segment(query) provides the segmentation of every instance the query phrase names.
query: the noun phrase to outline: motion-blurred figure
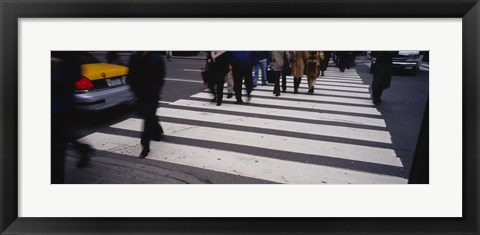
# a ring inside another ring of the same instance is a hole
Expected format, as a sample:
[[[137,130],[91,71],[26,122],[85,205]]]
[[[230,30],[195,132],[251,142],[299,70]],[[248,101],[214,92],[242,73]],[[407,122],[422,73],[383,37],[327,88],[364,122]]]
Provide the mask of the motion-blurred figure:
[[[52,109],[51,127],[52,131],[51,135],[51,149],[52,153],[51,160],[51,180],[52,184],[60,184],[64,182],[65,170],[65,153],[68,145],[70,142],[80,154],[80,161],[77,163],[77,167],[85,167],[90,159],[88,155],[91,151],[90,146],[74,140],[74,136],[72,123],[73,101],[73,95],[75,91],[75,84],[81,77],[81,67],[73,61],[70,61],[68,55],[62,57],[63,59],[51,57],[51,111]],[[61,53],[69,53],[67,52],[58,52]]]
[[[166,53],[167,61],[171,61],[172,60],[173,52],[171,51],[166,51]]]
[[[129,72],[127,78],[127,82],[131,87],[137,98],[137,104],[140,114],[144,121],[143,132],[141,136],[141,140],[142,150],[139,156],[141,158],[145,158],[148,154],[150,150],[150,140],[154,140],[158,141],[162,139],[163,135],[163,130],[158,121],[156,114],[161,89],[164,83],[165,71],[165,64],[160,54],[156,52],[141,51],[143,52],[136,52],[131,55],[129,63]]]
[[[108,51],[106,57],[107,61],[109,64],[113,64],[124,65],[123,61],[122,61],[120,56],[118,52],[116,51]]]
[[[372,66],[373,79],[372,82],[372,91],[373,103],[378,106],[382,103],[381,97],[383,93],[383,90],[389,88],[390,86],[392,74],[392,57],[399,53],[392,51],[372,51],[372,57],[376,57],[375,63]]]

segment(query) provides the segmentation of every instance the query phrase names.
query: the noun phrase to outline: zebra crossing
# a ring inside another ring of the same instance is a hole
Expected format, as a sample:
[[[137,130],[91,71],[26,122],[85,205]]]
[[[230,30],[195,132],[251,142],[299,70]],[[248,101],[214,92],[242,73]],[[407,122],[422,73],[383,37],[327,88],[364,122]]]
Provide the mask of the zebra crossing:
[[[344,74],[332,69],[317,79],[314,95],[307,94],[306,78],[303,78],[298,94],[293,93],[293,77],[287,77],[287,92],[275,97],[272,93],[273,85],[257,86],[253,92],[250,103],[242,105],[233,104],[234,99],[225,99],[221,107],[209,102],[212,96],[207,89],[187,98],[168,103],[162,102],[157,112],[168,141],[151,142],[151,151],[147,158],[152,160],[199,168],[210,171],[263,180],[274,183],[303,184],[400,184],[407,183],[402,162],[395,152],[390,134],[380,112],[373,106],[370,96],[369,85],[364,83],[355,69],[346,70]],[[98,150],[134,157],[137,157],[141,150],[139,135],[142,130],[142,119],[130,118],[109,126],[113,131],[109,133],[96,132],[80,139]]]

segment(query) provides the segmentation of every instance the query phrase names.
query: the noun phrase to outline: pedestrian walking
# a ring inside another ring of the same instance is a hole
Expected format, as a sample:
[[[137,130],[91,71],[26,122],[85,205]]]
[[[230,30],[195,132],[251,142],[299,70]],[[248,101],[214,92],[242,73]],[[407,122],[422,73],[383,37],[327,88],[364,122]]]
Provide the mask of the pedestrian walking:
[[[248,102],[251,98],[251,93],[253,89],[252,67],[256,64],[254,53],[253,51],[233,51],[229,52],[229,60],[232,66],[232,73],[234,81],[234,91],[236,100],[235,104],[243,104],[242,93],[242,82],[244,83],[246,88]]]
[[[351,61],[351,57],[349,52],[347,51],[339,51],[335,53],[338,57],[338,62],[337,64],[340,71],[340,72],[344,72],[346,68],[350,68]]]
[[[324,76],[324,72],[327,70],[328,66],[331,56],[332,52],[330,51],[324,51],[324,57],[325,57],[321,62],[321,72],[320,76]]]
[[[167,61],[171,62],[170,61],[172,60],[173,52],[171,51],[166,51],[166,55]]]
[[[137,98],[137,104],[139,112],[144,121],[143,126],[143,131],[141,135],[141,140],[142,150],[139,156],[141,158],[145,158],[148,154],[150,150],[150,140],[160,141],[163,136],[163,130],[157,119],[156,113],[158,106],[158,102],[161,90],[164,84],[165,70],[165,64],[160,54],[156,52],[143,51],[141,52],[136,52],[131,55],[129,63],[129,72],[127,77],[127,81]]]
[[[375,62],[372,66],[373,79],[372,82],[372,93],[373,101],[374,105],[379,106],[382,102],[381,97],[383,93],[383,90],[389,88],[391,83],[392,69],[392,57],[399,53],[392,51],[372,51],[372,57],[376,57]]]
[[[217,106],[219,106],[222,104],[223,94],[223,87],[225,82],[225,78],[229,68],[228,59],[228,53],[225,51],[210,51],[207,61],[211,72],[210,79],[212,80],[208,82],[208,86],[212,93],[214,97],[211,102],[216,102]]]
[[[288,52],[284,51],[272,51],[271,54],[271,59],[270,66],[272,67],[273,71],[274,87],[273,92],[276,96],[280,96],[280,77],[284,68],[284,64],[289,62],[290,58],[290,54]]]
[[[284,62],[281,75],[282,75],[282,91],[283,93],[286,92],[287,84],[286,76],[291,76],[292,74],[292,63],[293,63],[295,59],[294,52],[292,51],[285,51],[284,54]]]
[[[324,59],[324,55],[322,51],[309,51],[308,59],[306,63],[306,71],[308,86],[309,90],[308,91],[309,95],[314,93],[314,87],[316,83],[316,80],[320,73],[320,64],[323,59]]]
[[[301,80],[304,74],[305,68],[305,62],[308,60],[309,56],[309,52],[307,51],[296,51],[294,55],[295,59],[292,66],[292,75],[294,78],[294,93],[298,93],[298,89],[301,82]]]
[[[64,183],[65,173],[65,154],[68,144],[71,143],[76,150],[80,153],[80,159],[76,167],[85,167],[89,161],[92,148],[87,144],[75,140],[74,127],[72,120],[74,116],[73,109],[73,97],[75,90],[75,84],[81,77],[81,69],[80,65],[70,59],[68,52],[56,52],[56,55],[52,55],[51,60],[51,110],[52,114],[51,119],[51,147],[52,151],[51,160],[51,184],[58,184]]]
[[[267,81],[267,59],[269,58],[270,54],[270,52],[268,51],[255,51],[255,56],[258,61],[255,66],[255,70],[253,80],[253,87],[256,87],[258,82],[259,74],[260,70],[262,75],[262,81],[261,79],[262,85],[266,85]]]

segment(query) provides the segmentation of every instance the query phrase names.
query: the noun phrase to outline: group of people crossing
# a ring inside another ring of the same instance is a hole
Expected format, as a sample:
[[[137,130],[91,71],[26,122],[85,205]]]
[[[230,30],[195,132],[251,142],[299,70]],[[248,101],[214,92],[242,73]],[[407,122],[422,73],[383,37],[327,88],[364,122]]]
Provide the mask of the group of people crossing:
[[[247,99],[250,100],[252,91],[257,85],[261,76],[261,85],[266,85],[267,82],[274,83],[273,94],[278,96],[287,89],[287,76],[293,76],[294,93],[297,93],[303,76],[306,75],[308,87],[308,94],[313,94],[315,87],[317,77],[322,76],[327,69],[330,59],[334,56],[334,62],[340,70],[342,72],[351,67],[355,56],[353,52],[342,51],[338,52],[326,51],[212,51],[207,53],[205,76],[209,87],[214,97],[211,101],[216,103],[218,107],[222,104],[224,83],[227,82],[227,98],[231,98],[234,94],[236,99],[235,104],[243,104],[242,94],[243,84],[245,84],[247,95]]]

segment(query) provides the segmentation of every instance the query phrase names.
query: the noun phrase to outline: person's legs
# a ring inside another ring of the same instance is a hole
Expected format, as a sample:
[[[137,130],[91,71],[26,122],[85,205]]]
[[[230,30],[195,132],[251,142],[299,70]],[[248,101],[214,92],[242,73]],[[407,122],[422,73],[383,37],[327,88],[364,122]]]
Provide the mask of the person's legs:
[[[213,96],[212,100],[210,101],[212,102],[216,102],[216,90],[215,85],[217,84],[213,81],[209,81],[208,83],[208,87]],[[212,80],[211,78],[210,80]]]
[[[141,138],[141,144],[143,148],[141,154],[140,153],[140,158],[144,158],[148,155],[150,148],[149,149],[150,143],[150,141],[155,133],[154,132],[160,128],[157,127],[158,123],[156,115],[156,110],[158,106],[158,102],[154,101],[149,101],[147,102],[143,102],[142,105],[142,109],[144,121],[144,125],[143,132]]]
[[[262,62],[258,62],[255,66],[255,69],[253,79],[253,87],[256,87],[258,80],[259,76],[259,72],[261,68],[261,64],[260,63]],[[263,76],[263,71],[262,73],[262,78]]]
[[[280,94],[280,78],[281,72],[279,71],[275,71],[274,74],[274,79],[275,83],[274,84],[274,88],[273,93],[277,96],[281,95]]]
[[[287,87],[286,75],[286,71],[285,68],[282,72],[282,92],[285,92]]]
[[[379,105],[381,102],[381,96],[383,92],[381,80],[381,77],[379,76],[375,76],[374,74],[372,82],[372,94],[373,102],[375,105]]]
[[[227,98],[231,98],[232,97],[234,92],[233,89],[233,77],[231,69],[226,75],[225,78],[227,85]]]
[[[260,62],[261,69],[262,75],[262,85],[266,85],[267,81],[267,60],[264,60]]]
[[[216,91],[216,98],[217,106],[220,106],[222,102],[223,96],[223,90],[225,79],[224,81],[225,75],[224,73],[219,73],[217,74]]]
[[[66,125],[64,123],[63,117],[59,116],[53,115],[52,120],[51,147],[52,151],[51,160],[51,184],[60,184],[64,183],[64,176],[65,154],[66,148],[68,143],[65,129]]]
[[[238,72],[240,71],[234,69],[233,72],[234,87],[233,88],[235,94],[236,102],[234,103],[238,104],[243,102],[242,99],[242,80],[243,78],[241,72]]]
[[[243,77],[244,75],[246,89],[247,91],[247,96],[249,102],[250,100],[251,93],[253,89],[252,78],[252,70],[251,68],[244,71]]]

